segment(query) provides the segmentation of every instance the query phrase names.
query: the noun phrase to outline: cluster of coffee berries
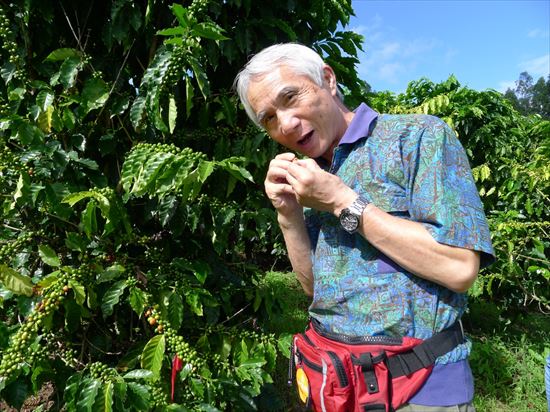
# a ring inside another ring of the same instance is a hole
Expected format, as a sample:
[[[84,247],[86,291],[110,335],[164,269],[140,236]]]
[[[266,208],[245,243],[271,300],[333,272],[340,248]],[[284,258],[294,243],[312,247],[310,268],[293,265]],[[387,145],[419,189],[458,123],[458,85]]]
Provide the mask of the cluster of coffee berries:
[[[209,1],[207,0],[194,0],[191,4],[188,9],[191,16],[197,16],[205,12],[208,6]]]
[[[39,231],[35,232],[27,232],[23,233],[15,239],[5,243],[0,247],[0,263],[8,263],[15,255],[18,252],[23,248],[31,243],[35,237],[39,236],[43,236],[43,231]]]
[[[8,171],[13,169],[19,165],[19,160],[9,148],[5,143],[0,141],[0,173],[5,169],[9,170]],[[0,110],[1,113],[1,107]]]
[[[161,318],[158,305],[155,305],[144,312],[148,323],[155,328],[155,333],[164,333],[166,337],[167,346],[171,352],[175,353],[179,358],[183,360],[184,364],[190,364],[192,368],[192,371],[198,371],[205,365],[204,361],[192,347],[186,342],[182,336],[177,334],[167,321]]]
[[[228,361],[228,359],[223,359],[221,355],[217,353],[211,353],[209,357],[209,362],[214,367],[210,370],[216,370],[219,378],[230,378],[234,375],[234,371],[231,365]]]
[[[149,385],[150,402],[152,407],[155,408],[162,408],[162,409],[168,405],[168,398],[161,387],[154,385],[150,386]]]
[[[197,199],[197,204],[202,207],[206,207],[210,210],[215,212],[215,211],[231,209],[236,211],[240,210],[239,206],[236,202],[231,200],[227,201],[223,201],[216,197],[207,195],[202,193]]]
[[[163,78],[163,85],[169,88],[175,86],[183,77],[187,70],[187,62],[186,53],[188,53],[188,48],[182,46],[173,48],[171,52],[170,60],[168,68],[164,77]]]
[[[192,148],[188,147],[181,148],[172,144],[165,144],[157,143],[153,144],[149,143],[139,143],[131,150],[142,151],[150,155],[161,153],[167,153],[172,154],[190,161],[195,162],[201,160],[206,160],[206,155],[200,152],[195,152]]]
[[[115,191],[110,187],[104,187],[100,188],[96,187],[91,189],[92,192],[104,196],[109,200],[113,199],[115,195]]]
[[[115,381],[119,376],[118,372],[114,369],[101,362],[95,362],[89,365],[90,374],[92,378],[99,380],[104,383]]]
[[[11,23],[6,14],[4,8],[0,6],[0,42],[2,50],[8,55],[8,61],[16,66],[19,62],[19,57],[17,53],[17,45],[14,39],[14,35],[11,29]]]
[[[0,362],[0,376],[8,376],[14,372],[20,363],[25,362],[31,364],[36,356],[36,351],[31,349],[31,344],[35,339],[45,319],[58,309],[68,293],[71,291],[70,279],[81,275],[77,270],[71,273],[68,271],[61,271],[57,279],[50,285],[41,292],[43,299],[36,305],[31,313],[25,320],[12,338],[9,347],[3,353],[2,359]]]

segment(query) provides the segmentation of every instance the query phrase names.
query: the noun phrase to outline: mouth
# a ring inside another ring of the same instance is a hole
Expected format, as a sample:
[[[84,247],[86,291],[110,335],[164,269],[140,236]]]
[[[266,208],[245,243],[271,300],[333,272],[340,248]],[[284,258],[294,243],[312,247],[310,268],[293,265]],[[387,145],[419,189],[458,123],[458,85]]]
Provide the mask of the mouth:
[[[297,144],[300,146],[304,146],[308,144],[312,137],[314,132],[312,129],[311,131],[305,134],[301,139],[297,141]]]

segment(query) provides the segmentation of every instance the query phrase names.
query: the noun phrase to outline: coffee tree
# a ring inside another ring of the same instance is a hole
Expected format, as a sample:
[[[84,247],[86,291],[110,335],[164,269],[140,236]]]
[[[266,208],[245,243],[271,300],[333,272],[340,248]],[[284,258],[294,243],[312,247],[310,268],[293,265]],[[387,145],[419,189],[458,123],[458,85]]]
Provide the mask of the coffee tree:
[[[281,308],[262,278],[280,253],[276,219],[264,196],[261,184],[268,161],[279,149],[262,132],[248,125],[231,90],[232,79],[250,54],[273,42],[298,40],[317,48],[333,65],[352,101],[364,86],[353,71],[361,36],[337,28],[346,24],[352,11],[349,1],[273,2],[198,0],[171,4],[162,0],[86,2],[29,0],[0,3],[0,176],[1,212],[0,239],[0,394],[7,404],[18,407],[46,382],[53,382],[57,407],[70,411],[123,410],[255,410],[269,383],[279,349],[276,337],[264,331],[263,324]],[[277,407],[276,398],[264,403]]]

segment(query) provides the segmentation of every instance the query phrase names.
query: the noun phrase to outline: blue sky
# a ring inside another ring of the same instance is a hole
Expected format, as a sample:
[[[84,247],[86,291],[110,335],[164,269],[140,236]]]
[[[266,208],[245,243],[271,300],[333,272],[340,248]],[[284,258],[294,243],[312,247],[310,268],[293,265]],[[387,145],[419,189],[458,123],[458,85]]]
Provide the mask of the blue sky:
[[[478,90],[493,89],[505,91],[507,87],[512,87],[522,71],[528,71],[536,81],[541,76],[547,77],[550,71],[550,0],[351,0],[356,16],[352,17],[347,28],[365,36],[364,52],[360,54],[359,77],[367,81],[375,90],[405,91],[409,82],[424,77],[436,82],[444,81],[453,73],[462,85]]]

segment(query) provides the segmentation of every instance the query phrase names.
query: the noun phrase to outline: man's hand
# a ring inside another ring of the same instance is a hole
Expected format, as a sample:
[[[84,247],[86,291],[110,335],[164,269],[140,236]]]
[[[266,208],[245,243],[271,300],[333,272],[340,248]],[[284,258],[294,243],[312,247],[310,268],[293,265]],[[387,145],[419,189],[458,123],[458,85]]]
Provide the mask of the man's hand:
[[[318,210],[330,212],[338,216],[342,209],[350,205],[358,195],[338,177],[321,169],[313,159],[307,159],[305,160],[297,160],[291,163],[287,168],[286,180],[292,189],[299,204],[308,207]]]
[[[289,166],[298,158],[292,153],[283,153],[276,156],[270,163],[264,184],[266,193],[278,213],[284,216],[290,216],[302,212],[302,207],[298,202],[294,190],[287,180],[288,170]]]

